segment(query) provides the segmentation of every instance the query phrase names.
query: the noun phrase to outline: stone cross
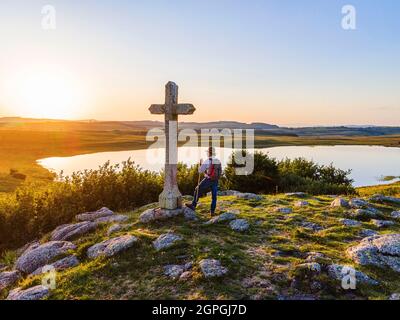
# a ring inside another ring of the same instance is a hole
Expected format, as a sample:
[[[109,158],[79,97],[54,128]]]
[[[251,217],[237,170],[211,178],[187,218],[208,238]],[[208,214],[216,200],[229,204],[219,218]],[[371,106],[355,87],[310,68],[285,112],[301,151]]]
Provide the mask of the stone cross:
[[[182,196],[178,188],[176,176],[177,174],[177,154],[178,150],[177,143],[177,123],[179,114],[186,115],[194,114],[195,108],[192,104],[178,104],[178,86],[173,82],[168,82],[165,87],[165,104],[154,104],[150,106],[149,111],[153,114],[165,114],[165,131],[166,141],[164,189],[159,198],[159,202],[161,209],[173,210],[182,207]]]

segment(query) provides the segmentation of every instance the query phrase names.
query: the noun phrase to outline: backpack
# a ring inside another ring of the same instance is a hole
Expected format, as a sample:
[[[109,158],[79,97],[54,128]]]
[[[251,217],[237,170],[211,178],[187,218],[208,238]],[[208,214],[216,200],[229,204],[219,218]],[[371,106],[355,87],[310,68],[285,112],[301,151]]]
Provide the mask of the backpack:
[[[218,181],[221,175],[222,171],[222,167],[220,163],[213,163],[212,158],[210,158],[210,165],[208,169],[208,173],[207,174],[211,180],[216,181]]]

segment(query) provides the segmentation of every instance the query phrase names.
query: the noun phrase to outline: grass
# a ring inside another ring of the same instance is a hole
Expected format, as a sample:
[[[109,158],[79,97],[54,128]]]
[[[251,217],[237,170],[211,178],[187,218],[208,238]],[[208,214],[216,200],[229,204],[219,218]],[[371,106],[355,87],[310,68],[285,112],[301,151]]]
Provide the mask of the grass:
[[[126,213],[130,218],[127,223],[132,224],[128,229],[115,234],[115,236],[128,233],[137,236],[139,240],[134,247],[119,255],[106,259],[87,260],[85,252],[89,246],[107,238],[106,226],[76,241],[78,247],[77,254],[82,263],[72,269],[57,274],[57,287],[51,294],[50,299],[275,299],[282,295],[287,296],[299,294],[312,295],[321,299],[386,299],[391,293],[400,291],[400,279],[397,275],[385,269],[357,266],[343,254],[347,248],[358,243],[361,239],[357,232],[364,228],[379,230],[368,221],[363,221],[361,227],[345,227],[339,222],[339,218],[350,218],[344,209],[332,209],[328,207],[332,199],[324,196],[306,198],[310,205],[306,207],[297,207],[293,204],[299,200],[280,194],[272,196],[263,196],[262,201],[252,201],[228,197],[219,197],[218,213],[229,211],[238,213],[240,218],[246,218],[252,227],[246,233],[236,233],[229,228],[228,223],[205,225],[201,222],[208,220],[209,197],[203,198],[198,210],[201,221],[189,223],[180,217],[165,221],[145,225],[138,222],[138,217],[145,207]],[[340,287],[340,283],[329,278],[325,272],[312,276],[297,266],[305,261],[307,254],[314,251],[322,253],[327,257],[319,262],[323,265],[333,263],[351,265],[380,281],[379,286],[366,286],[358,285],[356,290],[345,290]],[[209,280],[205,279],[199,270],[198,263],[203,258],[219,259],[230,271],[223,278]],[[163,266],[170,264],[182,264],[190,261],[194,262],[192,277],[186,281],[171,279],[163,275]],[[165,251],[156,252],[151,243],[161,234],[172,231],[183,236],[183,240]],[[42,283],[40,277],[36,276],[20,281],[19,286],[26,288]],[[399,208],[382,205],[375,206],[383,212],[383,217],[390,220],[390,212]],[[302,222],[310,222],[322,226],[324,230],[317,232],[302,227]],[[399,223],[391,227],[378,231],[382,233],[400,233]],[[280,206],[291,207],[294,211],[290,214],[284,214],[274,211]],[[317,281],[322,287],[318,289],[314,286]]]
[[[145,139],[145,132],[141,130],[122,131],[118,130],[106,130],[102,127],[97,130],[83,131],[60,128],[45,130],[34,127],[8,128],[0,128],[0,194],[11,192],[23,184],[31,182],[47,183],[53,179],[54,175],[36,163],[38,159],[57,156],[61,157],[98,152],[130,150],[147,148],[148,144]],[[313,137],[271,136],[260,135],[256,136],[255,147],[261,147],[312,145],[379,145],[395,147],[400,147],[400,136],[352,137],[335,136]],[[17,179],[10,175],[10,169],[14,169],[27,176],[26,180]]]
[[[357,192],[362,196],[371,196],[375,194],[382,194],[387,196],[391,196],[400,197],[400,182],[396,182],[396,183],[389,184],[364,187],[357,188]]]

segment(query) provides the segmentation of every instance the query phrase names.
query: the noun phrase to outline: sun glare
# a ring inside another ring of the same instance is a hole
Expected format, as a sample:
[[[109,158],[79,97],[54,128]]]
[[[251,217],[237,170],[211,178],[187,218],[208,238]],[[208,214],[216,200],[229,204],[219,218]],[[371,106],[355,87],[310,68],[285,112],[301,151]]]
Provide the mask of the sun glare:
[[[10,80],[9,87],[9,99],[13,114],[25,117],[67,119],[76,118],[80,115],[85,103],[82,87],[73,76],[63,71],[57,70],[47,70],[42,68],[35,70],[26,70],[17,74]]]

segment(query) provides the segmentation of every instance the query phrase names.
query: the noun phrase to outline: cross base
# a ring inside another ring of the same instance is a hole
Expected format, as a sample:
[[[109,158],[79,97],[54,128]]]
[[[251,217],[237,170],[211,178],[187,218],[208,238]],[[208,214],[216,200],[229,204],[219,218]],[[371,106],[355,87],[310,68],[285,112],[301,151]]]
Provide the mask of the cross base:
[[[159,204],[161,208],[161,209],[174,210],[182,207],[182,196],[180,192],[177,187],[170,190],[166,190],[164,189],[162,193],[159,196]]]

